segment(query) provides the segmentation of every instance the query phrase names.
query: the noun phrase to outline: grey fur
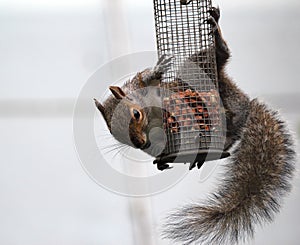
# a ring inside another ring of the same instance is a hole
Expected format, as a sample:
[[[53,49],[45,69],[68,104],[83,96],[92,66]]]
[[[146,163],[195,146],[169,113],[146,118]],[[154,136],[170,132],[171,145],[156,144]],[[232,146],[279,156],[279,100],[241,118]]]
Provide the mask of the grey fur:
[[[218,78],[220,96],[225,109],[227,129],[224,150],[230,149],[235,142],[240,140],[232,155],[228,160],[225,173],[219,188],[206,201],[186,206],[173,212],[167,219],[163,229],[163,236],[180,243],[189,244],[193,242],[200,244],[234,244],[253,236],[255,231],[255,225],[272,221],[275,214],[279,212],[283,197],[290,191],[292,178],[294,170],[295,154],[291,137],[284,122],[278,119],[278,114],[256,100],[252,100],[238,88],[224,70],[230,56],[230,51],[222,36],[221,31],[217,23],[220,14],[219,9],[213,8],[210,13],[214,20],[210,17],[209,22],[214,27],[216,42],[216,55],[218,71]],[[139,132],[132,126],[127,131],[124,125],[131,125],[129,112],[130,106],[142,106],[147,105],[146,98],[142,88],[159,84],[163,71],[168,68],[171,61],[171,57],[162,57],[155,68],[145,70],[123,85],[122,89],[126,95],[132,91],[141,90],[130,98],[121,101],[111,96],[105,101],[103,106],[96,102],[98,108],[104,117],[111,132],[117,140],[128,145],[141,148],[142,144],[132,140],[141,137],[141,132],[143,132],[160,116],[153,117],[154,113],[145,110],[145,119]],[[204,63],[201,57],[206,57],[204,49],[197,54],[191,56],[190,61],[199,65]],[[143,149],[146,153],[154,155],[151,149]],[[113,121],[113,115],[117,117]]]

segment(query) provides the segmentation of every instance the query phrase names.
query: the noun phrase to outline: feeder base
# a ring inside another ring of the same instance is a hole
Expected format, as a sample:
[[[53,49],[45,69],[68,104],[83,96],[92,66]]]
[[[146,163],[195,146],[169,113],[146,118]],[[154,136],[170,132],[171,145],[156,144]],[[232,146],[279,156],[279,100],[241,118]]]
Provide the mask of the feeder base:
[[[162,170],[168,169],[170,168],[168,164],[169,163],[190,163],[190,165],[189,170],[193,169],[197,165],[198,169],[202,166],[205,161],[209,161],[216,160],[228,157],[230,156],[230,153],[225,151],[217,150],[199,150],[197,151],[187,151],[178,153],[174,153],[166,155],[161,155],[156,158],[153,162],[153,164],[157,164],[157,169]]]

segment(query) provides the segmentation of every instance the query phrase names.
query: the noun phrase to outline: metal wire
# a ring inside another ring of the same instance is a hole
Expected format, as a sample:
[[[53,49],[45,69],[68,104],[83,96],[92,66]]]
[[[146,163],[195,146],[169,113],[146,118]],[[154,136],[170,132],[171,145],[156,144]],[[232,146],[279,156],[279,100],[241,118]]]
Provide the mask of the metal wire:
[[[206,22],[209,16],[208,12],[211,8],[211,0],[192,0],[188,4],[182,5],[180,0],[154,0],[154,8],[156,35],[158,56],[165,55],[170,55],[174,56],[173,63],[171,69],[164,74],[161,85],[163,92],[164,122],[164,127],[167,137],[167,145],[164,154],[203,149],[223,149],[225,135],[223,121],[221,116],[224,112],[220,104],[220,99],[217,84],[217,72],[215,52],[215,43],[210,24]]]

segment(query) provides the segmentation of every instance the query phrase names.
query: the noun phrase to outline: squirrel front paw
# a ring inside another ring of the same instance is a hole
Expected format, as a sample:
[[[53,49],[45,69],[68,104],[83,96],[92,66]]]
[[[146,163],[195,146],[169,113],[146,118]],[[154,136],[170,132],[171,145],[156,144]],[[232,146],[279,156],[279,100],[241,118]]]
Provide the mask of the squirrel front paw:
[[[142,73],[143,78],[142,79],[145,85],[148,86],[157,86],[160,82],[162,78],[162,74],[163,74],[169,70],[172,64],[172,62],[173,56],[164,54],[165,55],[160,56],[155,66],[151,69],[144,70],[147,71]]]
[[[160,56],[154,68],[153,69],[153,73],[160,76],[164,73],[168,71],[170,68],[172,64],[173,57],[174,56],[165,54],[161,56]]]

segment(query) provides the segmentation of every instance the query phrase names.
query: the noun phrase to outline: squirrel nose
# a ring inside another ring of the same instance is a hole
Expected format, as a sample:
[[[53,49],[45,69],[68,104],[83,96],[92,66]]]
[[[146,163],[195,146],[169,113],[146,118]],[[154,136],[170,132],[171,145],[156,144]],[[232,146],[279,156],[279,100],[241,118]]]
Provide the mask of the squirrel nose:
[[[146,142],[141,148],[142,149],[146,149],[150,147],[151,146],[151,142],[149,140],[147,141]]]

